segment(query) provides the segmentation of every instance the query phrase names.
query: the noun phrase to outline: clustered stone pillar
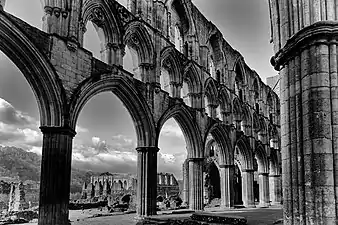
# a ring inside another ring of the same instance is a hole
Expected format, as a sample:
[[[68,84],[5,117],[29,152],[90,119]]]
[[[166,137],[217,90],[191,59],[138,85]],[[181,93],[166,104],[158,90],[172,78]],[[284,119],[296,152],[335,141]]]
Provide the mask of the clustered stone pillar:
[[[253,184],[254,178],[254,170],[250,169],[243,169],[242,172],[242,193],[243,205],[248,208],[253,207],[255,207],[254,196]]]
[[[272,58],[271,62],[275,69],[280,70],[281,82],[281,138],[283,193],[284,224],[338,224],[338,183],[337,171],[338,143],[337,139],[338,135],[338,84],[337,67],[338,5],[336,0],[316,1],[301,1],[296,4],[292,0],[276,1],[270,0],[271,23],[273,27],[272,36],[276,55]]]
[[[259,173],[259,206],[262,207],[268,207],[270,204],[269,187],[269,178],[268,173]]]
[[[189,205],[189,163],[188,159],[186,159],[183,164],[183,204],[188,205]]]
[[[71,169],[72,145],[72,140],[76,133],[74,130],[68,127],[48,127],[44,126],[40,128],[43,134],[42,158],[41,165],[40,195],[39,204],[39,225],[47,225],[68,224],[68,211],[70,187]]]
[[[281,203],[282,195],[281,191],[282,187],[282,184],[281,175],[269,175],[269,185],[270,185],[269,189],[270,193],[270,197],[271,205],[280,205]]]
[[[199,211],[204,209],[203,200],[203,163],[204,159],[202,158],[189,158],[189,205],[191,210]]]
[[[234,181],[235,165],[220,165],[221,193],[221,207],[223,207],[230,208],[234,206]]]
[[[157,186],[157,153],[160,149],[156,147],[139,147],[135,150],[137,150],[138,154],[137,167],[137,215],[142,218],[147,216],[156,215],[156,208]]]

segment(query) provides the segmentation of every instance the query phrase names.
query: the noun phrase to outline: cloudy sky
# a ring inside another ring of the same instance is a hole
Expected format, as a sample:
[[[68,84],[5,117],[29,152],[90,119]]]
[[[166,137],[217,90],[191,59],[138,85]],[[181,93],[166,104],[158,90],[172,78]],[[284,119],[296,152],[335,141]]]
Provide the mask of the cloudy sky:
[[[81,113],[78,122],[77,131],[78,133],[74,140],[73,149],[73,165],[80,168],[103,172],[119,172],[136,173],[136,136],[131,117],[121,102],[111,93],[102,93],[89,101]],[[206,17],[219,27],[225,38],[233,47],[241,52],[249,66],[258,72],[264,82],[267,77],[276,75],[269,63],[269,59],[273,55],[272,46],[269,42],[270,38],[270,32],[267,0],[192,0]],[[35,97],[24,77],[14,64],[4,55],[0,51],[0,145],[7,146],[15,146],[41,154],[42,137],[39,128],[39,115]],[[181,166],[186,156],[185,142],[181,131],[175,120],[169,120],[163,128],[160,139],[159,168],[159,172],[172,172],[181,180]],[[43,13],[39,0],[7,0],[5,10],[24,20],[34,26],[41,28],[41,20]],[[89,23],[85,39],[85,47],[94,52],[94,56],[99,56],[99,47],[98,38],[93,28]],[[124,4],[123,0],[119,0]]]

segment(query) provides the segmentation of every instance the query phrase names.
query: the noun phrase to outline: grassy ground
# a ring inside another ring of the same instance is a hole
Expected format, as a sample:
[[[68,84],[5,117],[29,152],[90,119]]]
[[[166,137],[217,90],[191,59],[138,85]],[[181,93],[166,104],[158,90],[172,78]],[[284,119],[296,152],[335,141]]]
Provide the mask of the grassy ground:
[[[92,210],[74,210],[70,211],[70,219],[73,225],[136,225],[136,214],[124,214],[118,213],[100,217],[89,218],[96,214],[106,214],[106,212],[94,209]],[[264,208],[242,209],[235,209],[227,210],[216,208],[209,208],[205,211],[218,214],[232,215],[244,217],[248,220],[248,225],[271,225],[277,220],[282,218],[282,208]],[[173,219],[178,218],[187,218],[191,216],[191,213],[184,214],[170,214],[164,215],[160,214],[155,217],[161,218],[169,218]],[[28,225],[34,225],[37,223],[29,223]]]

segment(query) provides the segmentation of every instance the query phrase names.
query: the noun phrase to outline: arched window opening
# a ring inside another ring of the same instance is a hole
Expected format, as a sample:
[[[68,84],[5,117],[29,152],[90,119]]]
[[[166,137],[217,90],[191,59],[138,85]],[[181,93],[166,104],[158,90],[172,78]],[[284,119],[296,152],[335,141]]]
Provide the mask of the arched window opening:
[[[246,100],[242,98],[244,97],[243,95],[243,91],[244,79],[242,71],[238,63],[236,66],[235,74],[236,72],[235,83],[235,88],[234,86],[235,93],[240,99],[240,100],[244,101]]]
[[[177,24],[174,28],[175,33],[174,36],[175,37],[174,41],[175,47],[178,51],[183,53],[182,50],[183,42],[183,38],[179,28]],[[185,48],[187,47],[184,44]],[[187,43],[188,42],[184,43],[187,44]]]
[[[207,95],[206,94],[204,98],[205,108],[205,113],[209,116],[211,116],[211,111],[209,99]]]
[[[161,72],[160,79],[161,89],[169,93],[169,96],[173,97],[172,94],[170,82],[170,76],[168,68],[162,66],[161,68]]]
[[[213,57],[214,56],[210,55],[209,60],[209,72],[212,78],[213,77],[215,79],[216,79],[215,74],[215,67]]]
[[[84,35],[84,40],[83,47],[88,50],[92,52],[94,57],[103,61],[105,61],[105,59],[103,55],[101,54],[101,50],[104,48],[105,38],[103,30],[99,27],[90,21],[87,23],[86,30],[86,31]]]
[[[133,74],[134,78],[142,81],[140,68],[139,67],[139,60],[137,52],[135,49],[127,45],[125,48],[125,54],[123,58],[123,67],[124,69],[132,74]]]
[[[191,107],[192,106],[190,97],[189,96],[189,86],[186,80],[183,83],[183,85],[181,89],[181,96],[183,100],[186,105]]]

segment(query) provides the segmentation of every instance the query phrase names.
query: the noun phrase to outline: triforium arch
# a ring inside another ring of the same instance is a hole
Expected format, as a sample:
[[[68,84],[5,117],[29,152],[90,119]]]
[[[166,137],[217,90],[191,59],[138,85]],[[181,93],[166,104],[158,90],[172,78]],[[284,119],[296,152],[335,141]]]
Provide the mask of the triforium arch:
[[[262,143],[266,152],[278,156],[279,138],[269,132],[271,127],[280,134],[278,120],[269,121],[267,112],[272,111],[279,119],[278,98],[275,93],[271,94],[275,106],[268,111],[267,95],[271,90],[258,77],[257,73],[250,69],[240,54],[229,45],[215,26],[199,12],[190,0],[157,1],[149,0],[131,0],[126,9],[116,1],[60,0],[56,1],[44,1],[45,11],[43,32],[32,27],[1,11],[0,48],[24,71],[26,70],[33,74],[28,80],[38,96],[44,134],[41,191],[45,195],[41,198],[39,224],[65,224],[68,220],[68,213],[72,144],[78,115],[86,101],[94,95],[103,91],[111,91],[120,98],[132,116],[136,130],[138,146],[137,150],[138,164],[137,215],[141,217],[156,214],[156,185],[150,182],[156,179],[158,136],[164,122],[173,116],[181,127],[186,139],[188,151],[188,158],[185,163],[185,185],[188,185],[185,200],[193,210],[203,210],[203,170],[205,139],[209,134],[214,138],[220,152],[219,170],[222,190],[221,201],[222,206],[232,207],[234,203],[233,177],[236,170],[235,161],[239,164],[241,171],[243,198],[250,195],[251,172],[253,172],[253,152],[258,143]],[[90,19],[95,25],[101,38],[102,60],[95,59],[89,51],[84,48],[82,39],[85,25]],[[135,59],[134,75],[123,69],[123,56],[128,46]],[[162,67],[168,68],[170,91],[159,85]],[[211,51],[214,61],[216,76],[210,76],[207,60]],[[177,24],[181,38],[180,49],[175,48],[174,28]],[[204,94],[212,105],[212,113],[205,114]],[[269,180],[278,190],[277,179],[278,174],[269,174]],[[256,84],[259,88],[259,95],[253,100],[249,91],[257,89]],[[236,92],[234,88],[236,77],[239,84]],[[251,201],[245,200],[245,206],[252,206]],[[259,103],[259,109],[255,108],[255,103]],[[55,193],[55,185],[60,193]],[[221,78],[216,75],[219,69]],[[25,35],[19,32],[25,30]]]
[[[155,82],[154,76],[155,60],[155,55],[154,44],[150,35],[147,29],[141,22],[137,21],[133,21],[126,25],[125,29],[125,33],[123,39],[123,44],[131,48],[136,51],[137,56],[138,60],[139,74],[134,78],[136,78],[144,82]]]
[[[161,85],[161,89],[165,90],[165,91],[169,92],[169,95],[174,98],[182,98],[181,93],[181,89],[183,81],[182,68],[182,64],[180,61],[180,57],[178,53],[172,48],[174,47],[168,47],[164,49],[163,49],[161,53],[161,68],[159,82]]]
[[[194,108],[201,108],[202,106],[202,88],[202,83],[199,72],[198,71],[196,67],[193,63],[188,63],[190,64],[186,65],[183,71],[183,84],[182,89],[181,96],[186,104],[191,107]]]
[[[109,64],[115,64],[119,65],[122,63],[121,58],[121,54],[122,42],[123,34],[122,25],[118,18],[115,16],[117,13],[115,7],[109,7],[105,1],[99,0],[83,0],[82,10],[81,8],[80,26],[78,27],[79,41],[80,45],[83,46],[84,36],[86,30],[86,26],[88,22],[92,22],[98,35],[100,40],[101,54],[101,60]]]

